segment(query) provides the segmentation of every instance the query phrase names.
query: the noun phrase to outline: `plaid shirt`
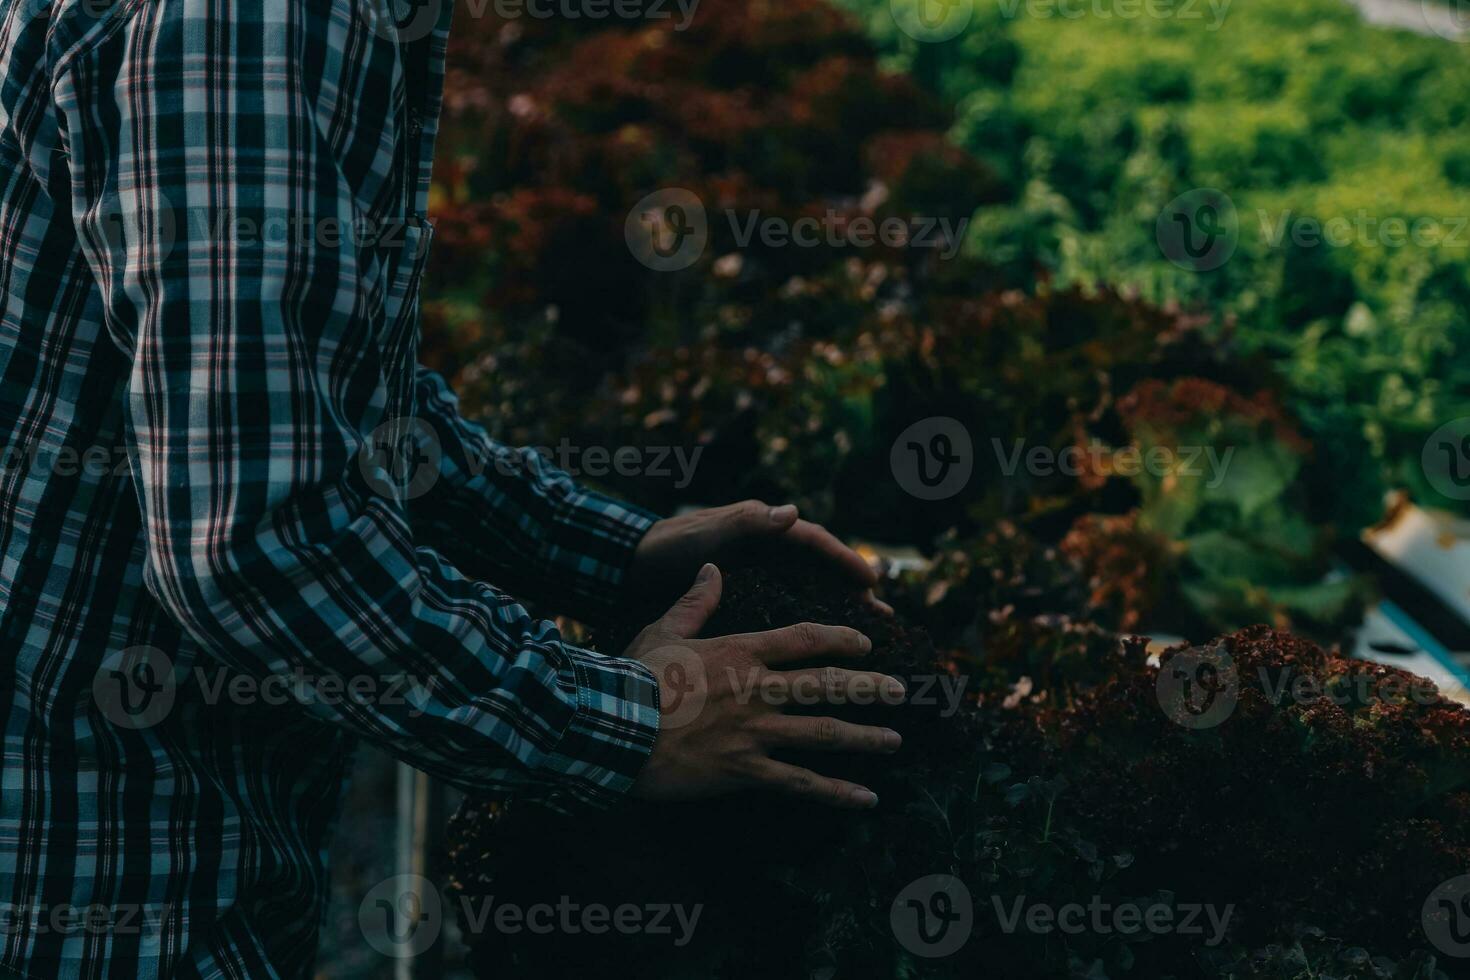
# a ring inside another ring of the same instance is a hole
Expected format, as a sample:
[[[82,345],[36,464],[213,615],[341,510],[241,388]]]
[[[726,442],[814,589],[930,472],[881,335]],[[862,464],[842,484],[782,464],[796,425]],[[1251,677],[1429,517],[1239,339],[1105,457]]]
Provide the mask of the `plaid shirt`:
[[[371,0],[0,0],[0,442],[0,747],[0,969],[37,977],[265,977],[309,975],[327,886],[324,852],[357,736],[466,790],[534,796],[570,807],[604,802],[629,788],[657,736],[657,684],[642,665],[581,651],[488,581],[589,619],[609,609],[650,516],[580,488],[533,452],[502,447],[462,417],[442,380],[416,366],[418,285],[431,230],[424,221],[450,4],[413,0],[401,34]]]

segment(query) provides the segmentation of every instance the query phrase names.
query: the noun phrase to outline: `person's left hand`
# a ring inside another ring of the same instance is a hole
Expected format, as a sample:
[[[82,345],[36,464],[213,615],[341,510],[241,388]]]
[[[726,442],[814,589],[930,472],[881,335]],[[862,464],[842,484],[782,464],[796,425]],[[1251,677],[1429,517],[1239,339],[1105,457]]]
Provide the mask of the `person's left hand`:
[[[681,595],[705,562],[724,566],[754,546],[788,551],[794,556],[813,556],[853,583],[854,589],[865,593],[876,607],[888,613],[892,610],[871,595],[879,576],[868,562],[819,525],[800,519],[795,505],[772,506],[755,500],[692,512],[655,522],[636,549],[629,576],[629,587],[656,595]]]

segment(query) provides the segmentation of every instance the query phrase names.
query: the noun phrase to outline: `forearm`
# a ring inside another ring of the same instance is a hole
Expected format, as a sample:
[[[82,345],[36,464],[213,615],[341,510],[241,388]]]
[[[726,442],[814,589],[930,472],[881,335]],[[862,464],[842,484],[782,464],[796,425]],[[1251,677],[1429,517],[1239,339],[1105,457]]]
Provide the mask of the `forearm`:
[[[441,377],[420,367],[416,387],[418,420],[431,428],[437,442],[438,478],[428,491],[408,504],[415,528],[467,570],[517,595],[593,623],[604,621],[620,601],[636,547],[658,518],[649,512],[582,487],[531,449],[509,447],[493,440],[483,428],[461,417],[456,397]]]
[[[658,730],[657,690],[646,667],[574,648],[547,622],[534,620],[520,604],[486,584],[465,577],[436,552],[416,546],[390,508],[371,505],[332,534],[291,505],[264,525],[290,529],[285,538],[268,531],[222,555],[211,548],[189,554],[214,555],[214,561],[194,561],[187,554],[162,557],[168,535],[150,534],[158,576],[151,585],[167,611],[220,662],[261,681],[289,677],[304,709],[366,738],[403,760],[466,790],[580,804],[601,804],[626,792],[650,751]],[[314,697],[314,691],[359,691],[372,692],[366,697]],[[194,527],[196,541],[214,537]]]

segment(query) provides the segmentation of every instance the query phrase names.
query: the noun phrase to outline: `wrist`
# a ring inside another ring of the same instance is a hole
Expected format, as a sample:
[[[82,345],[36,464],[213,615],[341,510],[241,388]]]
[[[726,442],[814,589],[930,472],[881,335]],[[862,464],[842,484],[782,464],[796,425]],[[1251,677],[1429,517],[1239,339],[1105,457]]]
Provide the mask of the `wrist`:
[[[596,524],[588,527],[592,541],[578,549],[578,573],[563,579],[560,584],[569,594],[575,605],[567,610],[577,618],[593,626],[605,626],[617,619],[624,607],[634,581],[637,577],[637,555],[649,533],[660,520],[659,515],[622,501],[590,491],[585,496],[597,505],[587,511],[596,514]]]

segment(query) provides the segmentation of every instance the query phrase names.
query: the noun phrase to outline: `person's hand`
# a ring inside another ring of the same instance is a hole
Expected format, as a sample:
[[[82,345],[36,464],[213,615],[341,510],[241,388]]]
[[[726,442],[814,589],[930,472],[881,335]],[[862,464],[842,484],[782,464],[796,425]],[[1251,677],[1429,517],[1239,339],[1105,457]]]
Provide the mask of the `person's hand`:
[[[877,805],[877,797],[869,789],[774,760],[769,753],[780,748],[889,753],[898,750],[902,740],[896,731],[848,723],[834,718],[786,715],[780,708],[792,704],[901,703],[905,689],[898,679],[881,674],[830,667],[774,671],[770,668],[823,656],[859,658],[871,650],[871,640],[854,629],[805,623],[771,631],[706,639],[694,639],[720,602],[722,579],[716,566],[705,565],[693,586],[661,619],[641,632],[625,654],[651,668],[661,686],[661,729],[649,761],[632,788],[633,796],[653,800],[685,800],[713,796],[741,789],[770,788],[840,808],[863,809]]]
[[[726,563],[757,546],[817,558],[864,592],[880,611],[891,612],[891,608],[872,597],[871,589],[878,582],[878,575],[868,562],[819,525],[800,519],[795,505],[772,506],[754,499],[735,504],[702,510],[659,521],[651,527],[635,550],[629,577],[630,587],[657,595],[672,596],[685,587],[698,568],[706,562]]]

